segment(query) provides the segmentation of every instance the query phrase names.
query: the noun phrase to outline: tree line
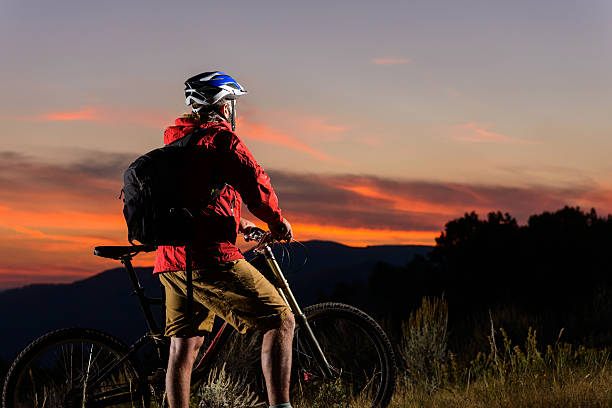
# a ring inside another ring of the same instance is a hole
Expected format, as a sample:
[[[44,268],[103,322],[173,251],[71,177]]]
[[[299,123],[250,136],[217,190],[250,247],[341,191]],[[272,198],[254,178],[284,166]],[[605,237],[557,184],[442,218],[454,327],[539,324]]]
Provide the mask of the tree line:
[[[612,341],[612,215],[600,217],[594,209],[586,212],[577,207],[566,207],[562,209],[530,216],[526,225],[521,225],[508,213],[492,212],[482,219],[474,211],[446,223],[444,230],[436,240],[436,245],[428,256],[418,256],[406,266],[396,267],[383,263],[376,264],[367,284],[341,284],[336,287],[332,298],[359,305],[384,321],[390,331],[398,333],[401,325],[419,305],[424,296],[435,297],[444,296],[448,303],[449,316],[450,344],[454,350],[476,351],[486,344],[491,318],[497,327],[504,327],[510,336],[523,339],[530,327],[536,330],[540,339],[546,344],[555,343],[562,329],[562,341],[596,347],[609,346]]]

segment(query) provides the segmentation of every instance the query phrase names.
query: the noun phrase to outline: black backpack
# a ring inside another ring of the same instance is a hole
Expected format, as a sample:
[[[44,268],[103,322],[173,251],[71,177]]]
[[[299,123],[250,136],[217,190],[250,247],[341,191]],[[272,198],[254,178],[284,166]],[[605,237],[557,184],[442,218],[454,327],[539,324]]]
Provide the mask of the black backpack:
[[[193,287],[192,283],[191,246],[195,228],[194,218],[198,216],[199,210],[216,198],[228,184],[223,183],[219,173],[215,170],[213,153],[196,145],[202,137],[201,128],[165,146],[149,152],[135,160],[124,173],[124,185],[122,192],[124,203],[123,213],[128,227],[128,241],[134,245],[134,240],[146,245],[185,246],[187,289],[187,318],[193,317]],[[188,185],[190,171],[198,170],[198,166],[207,165],[213,182],[210,187]],[[203,192],[196,203],[188,202],[188,197],[193,195],[194,187]]]
[[[213,192],[220,193],[220,188],[210,188],[205,194],[206,200],[202,199],[196,206],[187,202],[187,189],[194,189],[193,185],[187,185],[188,174],[194,167],[188,160],[206,161],[208,152],[195,144],[203,137],[199,129],[167,145],[151,151],[141,156],[132,163],[125,172],[122,193],[124,204],[123,212],[128,228],[128,241],[134,245],[134,240],[146,245],[162,245],[181,246],[189,244],[193,236],[194,217],[197,216],[200,205],[210,202]]]

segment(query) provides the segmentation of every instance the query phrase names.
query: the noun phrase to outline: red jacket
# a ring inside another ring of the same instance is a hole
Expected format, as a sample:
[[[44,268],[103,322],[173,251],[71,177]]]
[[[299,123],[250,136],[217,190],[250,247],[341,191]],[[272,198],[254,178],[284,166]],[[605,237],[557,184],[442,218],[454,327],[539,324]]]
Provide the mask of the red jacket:
[[[218,197],[202,210],[203,217],[196,217],[196,234],[193,245],[192,267],[195,269],[213,263],[224,262],[244,258],[236,245],[239,221],[241,217],[241,196],[251,212],[266,223],[276,226],[282,222],[281,211],[278,206],[278,199],[272,187],[268,176],[255,160],[249,150],[225,122],[211,122],[200,125],[204,137],[197,143],[216,153],[213,155],[218,161],[205,164],[206,169],[188,179],[195,192],[210,191],[213,170],[221,170],[222,177],[227,184]],[[185,247],[161,246],[157,248],[154,273],[170,271],[185,270]],[[196,129],[196,124],[188,118],[181,117],[175,120],[175,126],[168,127],[164,134],[164,143],[168,144],[185,136]]]

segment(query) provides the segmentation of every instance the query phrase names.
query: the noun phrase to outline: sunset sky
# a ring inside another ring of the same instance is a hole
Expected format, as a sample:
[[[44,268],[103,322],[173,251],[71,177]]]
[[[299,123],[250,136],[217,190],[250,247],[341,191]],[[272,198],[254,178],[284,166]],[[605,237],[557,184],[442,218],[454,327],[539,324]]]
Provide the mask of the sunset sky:
[[[161,145],[163,129],[184,111],[183,82],[188,77],[207,70],[221,70],[235,77],[249,92],[239,103],[237,132],[270,175],[285,216],[293,223],[295,238],[332,240],[352,245],[433,243],[447,221],[473,210],[484,216],[488,211],[508,211],[524,224],[529,215],[570,205],[596,209],[602,216],[612,211],[612,4],[609,0],[475,1],[226,1],[85,1],[1,0],[0,5],[0,125],[0,289],[38,282],[71,282],[119,265],[91,255],[94,245],[125,245],[126,233],[119,197],[124,167],[141,154]],[[142,257],[139,265],[151,265],[151,257]]]

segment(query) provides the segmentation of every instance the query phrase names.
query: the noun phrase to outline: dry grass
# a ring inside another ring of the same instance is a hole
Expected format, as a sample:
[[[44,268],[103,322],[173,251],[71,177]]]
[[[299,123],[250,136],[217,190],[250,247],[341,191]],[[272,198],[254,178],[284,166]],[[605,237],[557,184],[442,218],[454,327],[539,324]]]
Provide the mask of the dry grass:
[[[523,346],[513,345],[503,329],[496,329],[491,318],[488,353],[479,353],[466,367],[458,367],[451,353],[447,361],[434,365],[428,376],[413,378],[404,376],[392,400],[391,407],[472,408],[531,408],[612,407],[612,369],[609,350],[589,349],[582,346],[577,347],[561,342],[562,330],[555,344],[542,347],[537,344],[536,332],[530,328]],[[431,332],[440,331],[440,313],[433,313],[435,302],[424,300],[422,310],[415,315],[429,315],[430,319],[421,319],[416,326],[421,326],[421,332]],[[406,338],[400,347],[400,355],[406,356]],[[433,350],[443,350],[442,345],[438,344]],[[421,361],[428,361],[426,355]]]
[[[409,321],[402,324],[402,339],[398,349],[400,368],[400,382],[417,384],[421,387],[432,391],[438,388],[445,380],[445,375],[451,356],[447,348],[448,335],[447,331],[448,321],[448,306],[443,297],[431,299],[423,297],[421,307],[410,314]]]
[[[199,384],[197,396],[191,405],[200,408],[230,408],[263,407],[267,406],[262,400],[262,382],[260,357],[262,336],[260,332],[243,335],[233,332],[231,337],[217,357],[208,378],[203,384]]]
[[[206,383],[202,385],[198,396],[199,398],[198,408],[236,408],[259,407],[264,407],[267,405],[259,400],[255,392],[251,392],[249,380],[245,377],[232,377],[225,371],[225,364],[219,369],[215,368],[211,372]]]
[[[503,329],[495,327],[491,317],[489,336],[489,349],[466,363],[458,363],[456,358],[447,348],[447,307],[444,299],[423,299],[422,305],[403,326],[403,340],[396,346],[400,369],[397,386],[390,407],[425,408],[569,408],[612,407],[612,367],[609,349],[588,349],[582,346],[575,346],[562,342],[562,330],[556,343],[544,347],[538,344],[535,330],[529,329],[524,344],[514,345]],[[356,402],[346,403],[340,384],[330,383],[306,404],[294,401],[296,407],[344,407],[367,408],[367,404]],[[199,407],[258,406],[256,401],[247,399],[249,395],[254,396],[240,379],[234,385],[229,376],[221,377],[208,381],[215,384],[217,396],[237,394],[243,396],[242,405],[206,405],[199,401]],[[255,342],[246,342],[250,344],[234,344],[234,349],[253,348]]]
[[[403,387],[396,392],[392,401],[391,407],[471,408],[531,408],[612,407],[612,371],[608,368],[596,374],[582,370],[577,370],[559,382],[545,376],[537,379],[527,378],[523,381],[512,383],[508,383],[499,379],[486,380],[482,378],[474,380],[469,384],[457,384],[445,386],[433,393],[427,392],[421,388],[412,386]]]

